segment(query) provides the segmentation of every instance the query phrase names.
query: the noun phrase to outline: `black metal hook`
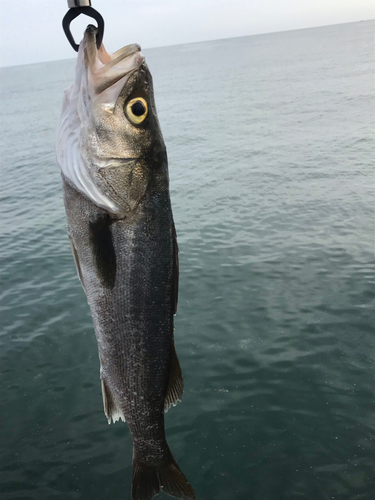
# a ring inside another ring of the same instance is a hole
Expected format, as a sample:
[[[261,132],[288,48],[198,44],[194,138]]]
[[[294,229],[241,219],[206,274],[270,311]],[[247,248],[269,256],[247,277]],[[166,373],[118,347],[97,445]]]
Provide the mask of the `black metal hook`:
[[[99,12],[98,12],[90,6],[85,6],[83,7],[76,7],[70,8],[64,17],[62,23],[63,29],[68,40],[75,51],[78,52],[79,48],[79,44],[76,44],[72,34],[70,30],[70,23],[77,17],[81,14],[84,14],[96,20],[98,24],[98,31],[96,37],[96,43],[98,50],[102,42],[103,37],[104,33],[104,21],[102,17]]]

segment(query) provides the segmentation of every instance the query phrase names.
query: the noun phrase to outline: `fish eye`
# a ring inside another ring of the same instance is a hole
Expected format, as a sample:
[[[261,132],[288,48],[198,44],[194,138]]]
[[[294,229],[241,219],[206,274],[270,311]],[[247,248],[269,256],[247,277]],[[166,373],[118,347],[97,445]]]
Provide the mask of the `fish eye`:
[[[126,104],[126,114],[130,121],[134,124],[139,124],[143,122],[147,116],[148,112],[148,108],[147,103],[143,98],[139,97],[131,100]]]

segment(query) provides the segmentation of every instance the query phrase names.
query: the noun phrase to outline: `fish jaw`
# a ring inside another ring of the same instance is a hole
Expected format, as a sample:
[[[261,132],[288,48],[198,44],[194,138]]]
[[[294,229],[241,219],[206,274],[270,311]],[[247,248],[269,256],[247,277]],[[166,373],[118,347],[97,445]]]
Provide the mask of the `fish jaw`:
[[[98,50],[95,42],[97,29],[90,24],[86,29],[82,45],[85,53],[85,65],[87,70],[88,82],[88,88],[93,104],[101,104],[114,105],[126,81],[132,72],[138,69],[144,60],[144,56],[141,52],[141,47],[137,44],[131,44],[126,46],[112,54],[109,54],[102,43]]]

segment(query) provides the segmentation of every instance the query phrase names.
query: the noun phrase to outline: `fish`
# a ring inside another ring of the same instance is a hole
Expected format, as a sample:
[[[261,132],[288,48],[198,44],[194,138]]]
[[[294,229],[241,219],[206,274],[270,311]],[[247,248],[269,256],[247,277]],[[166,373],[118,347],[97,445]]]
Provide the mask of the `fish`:
[[[150,500],[161,491],[179,499],[194,500],[197,495],[177,464],[167,443],[164,424],[164,413],[182,399],[184,384],[174,340],[174,318],[177,308],[179,275],[178,246],[170,199],[167,153],[156,110],[152,78],[139,44],[128,45],[110,55],[102,44],[98,50],[96,44],[97,27],[88,25],[79,48],[74,83],[65,91],[56,140],[56,154],[61,173],[69,239],[78,275],[90,308],[97,340],[104,411],[109,423],[124,420],[128,425],[133,441],[132,500]]]

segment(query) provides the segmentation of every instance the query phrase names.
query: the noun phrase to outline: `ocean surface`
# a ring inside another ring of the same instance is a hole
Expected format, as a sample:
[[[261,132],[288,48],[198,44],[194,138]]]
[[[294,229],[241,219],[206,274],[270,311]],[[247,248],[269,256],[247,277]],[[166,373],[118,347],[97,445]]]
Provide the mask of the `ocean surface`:
[[[168,150],[172,201],[180,251],[180,291],[175,337],[185,382],[184,400],[166,414],[167,439],[178,463],[195,488],[199,500],[373,500],[375,488],[375,359],[374,158],[374,21],[144,50],[154,81],[158,114]],[[0,499],[5,500],[130,500],[132,441],[126,424],[108,425],[103,412],[96,341],[87,301],[77,277],[67,236],[59,169],[55,159],[54,140],[64,89],[72,83],[75,59],[0,69],[1,237],[1,460]],[[133,42],[119,36],[118,47]]]

